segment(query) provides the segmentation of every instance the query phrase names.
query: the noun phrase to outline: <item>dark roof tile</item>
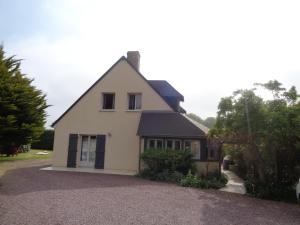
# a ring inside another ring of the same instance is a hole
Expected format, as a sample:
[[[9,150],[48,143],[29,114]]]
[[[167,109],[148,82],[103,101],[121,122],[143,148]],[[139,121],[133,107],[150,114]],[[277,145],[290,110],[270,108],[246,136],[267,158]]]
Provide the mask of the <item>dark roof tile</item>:
[[[201,128],[192,122],[183,115],[177,112],[167,111],[144,111],[141,116],[137,134],[140,136],[148,137],[152,136],[153,137],[168,137],[189,138],[199,138],[205,136],[206,130]]]

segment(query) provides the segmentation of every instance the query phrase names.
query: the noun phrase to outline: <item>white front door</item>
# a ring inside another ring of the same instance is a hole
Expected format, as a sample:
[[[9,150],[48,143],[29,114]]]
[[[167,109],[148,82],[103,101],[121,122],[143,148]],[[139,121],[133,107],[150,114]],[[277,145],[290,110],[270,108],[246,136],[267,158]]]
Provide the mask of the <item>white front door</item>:
[[[95,166],[95,162],[96,140],[96,136],[87,136],[83,135],[81,141],[81,147],[80,166],[83,167],[93,167]]]

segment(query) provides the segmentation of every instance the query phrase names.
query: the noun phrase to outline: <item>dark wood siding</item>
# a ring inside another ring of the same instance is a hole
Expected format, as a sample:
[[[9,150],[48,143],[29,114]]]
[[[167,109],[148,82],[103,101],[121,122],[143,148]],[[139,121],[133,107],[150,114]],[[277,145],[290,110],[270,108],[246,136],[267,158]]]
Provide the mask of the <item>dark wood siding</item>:
[[[208,155],[207,146],[207,139],[205,138],[201,139],[200,140],[201,152],[200,154],[201,160],[206,161],[207,159],[207,153]]]
[[[67,167],[76,167],[76,159],[77,151],[78,135],[76,134],[70,134],[69,137],[68,155],[67,162]]]
[[[98,169],[104,169],[105,150],[105,146],[106,136],[104,135],[97,135],[96,147],[96,151],[95,168]]]

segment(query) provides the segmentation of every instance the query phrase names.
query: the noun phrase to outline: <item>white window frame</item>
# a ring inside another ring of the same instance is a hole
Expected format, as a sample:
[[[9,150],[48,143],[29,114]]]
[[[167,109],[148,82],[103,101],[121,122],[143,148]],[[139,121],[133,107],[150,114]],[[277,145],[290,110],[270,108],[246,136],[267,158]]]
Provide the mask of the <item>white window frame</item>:
[[[184,147],[183,145],[185,151],[185,142],[190,142],[190,145],[191,149],[189,150],[193,150],[192,149],[193,142],[197,141],[199,145],[199,151],[198,149],[199,153],[198,151],[198,157],[193,155],[193,159],[195,159],[200,160],[201,158],[201,142],[200,140],[192,139],[187,139],[183,141],[184,143]]]
[[[154,143],[154,149],[157,149],[157,141],[162,141],[162,149],[164,149],[164,140],[163,139],[155,138],[149,138],[151,139],[147,139],[147,144],[146,145],[148,150],[150,147],[150,141],[152,141],[153,139]]]
[[[182,146],[183,148],[183,143],[181,142],[184,142],[180,139],[165,139],[164,145],[166,149],[167,147],[167,141],[172,141],[172,145],[171,149],[174,150],[182,150],[183,149]],[[180,141],[180,149],[175,149],[175,141]]]
[[[127,109],[127,110],[132,111],[140,111],[142,108],[142,93],[128,93]],[[134,95],[135,97],[134,109],[130,109],[130,96],[131,96]],[[136,95],[137,96],[140,96],[140,106],[138,109],[137,99]]]
[[[102,95],[102,101],[101,110],[106,111],[114,111],[116,107],[115,103],[116,101],[115,102],[116,94],[113,92],[103,92]],[[104,108],[104,101],[105,97],[103,96],[107,95],[109,94],[113,95],[113,108],[110,109]]]

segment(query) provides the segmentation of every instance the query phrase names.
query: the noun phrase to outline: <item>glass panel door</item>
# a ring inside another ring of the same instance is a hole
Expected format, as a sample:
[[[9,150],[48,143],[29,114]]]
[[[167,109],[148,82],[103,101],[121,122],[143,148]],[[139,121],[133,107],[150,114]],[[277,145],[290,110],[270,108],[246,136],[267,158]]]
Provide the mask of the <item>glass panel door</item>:
[[[96,142],[96,136],[82,136],[81,142],[82,140],[81,149],[80,166],[83,167],[94,167],[95,161]]]
[[[96,142],[96,136],[91,136],[90,138],[90,142],[89,161],[90,164],[94,165],[95,160]]]

